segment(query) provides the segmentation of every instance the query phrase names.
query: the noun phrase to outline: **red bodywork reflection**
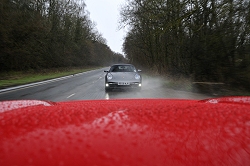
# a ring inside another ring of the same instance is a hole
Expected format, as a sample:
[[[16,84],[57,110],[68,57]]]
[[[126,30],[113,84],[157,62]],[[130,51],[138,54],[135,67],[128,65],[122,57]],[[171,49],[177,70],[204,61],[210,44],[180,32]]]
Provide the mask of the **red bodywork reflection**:
[[[119,166],[128,165],[133,166],[144,165],[148,166],[183,165],[249,165],[250,161],[250,104],[218,103],[216,104],[204,101],[184,100],[146,99],[131,100],[106,100],[63,102],[52,104],[49,106],[40,105],[20,108],[0,113],[0,165],[4,166],[13,165],[59,165],[110,166],[114,165]]]

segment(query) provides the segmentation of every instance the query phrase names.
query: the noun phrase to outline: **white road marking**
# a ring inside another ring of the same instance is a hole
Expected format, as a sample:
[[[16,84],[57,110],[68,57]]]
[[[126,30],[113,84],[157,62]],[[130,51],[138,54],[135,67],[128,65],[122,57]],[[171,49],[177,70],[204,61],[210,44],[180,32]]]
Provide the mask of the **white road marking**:
[[[109,94],[107,92],[105,95],[105,99],[108,100],[110,99]]]
[[[75,94],[76,93],[72,94],[66,98],[69,98],[75,95]]]
[[[27,89],[28,88],[37,86],[42,85],[49,83],[58,81],[71,78],[71,77],[78,76],[88,73],[95,71],[97,70],[89,70],[91,71],[88,71],[72,75],[71,73],[71,75],[62,77],[49,80],[45,81],[44,81],[33,83],[17,86],[16,86],[9,88],[4,89],[0,89],[0,93],[2,94],[15,91],[23,89]],[[100,69],[96,69],[98,70]]]

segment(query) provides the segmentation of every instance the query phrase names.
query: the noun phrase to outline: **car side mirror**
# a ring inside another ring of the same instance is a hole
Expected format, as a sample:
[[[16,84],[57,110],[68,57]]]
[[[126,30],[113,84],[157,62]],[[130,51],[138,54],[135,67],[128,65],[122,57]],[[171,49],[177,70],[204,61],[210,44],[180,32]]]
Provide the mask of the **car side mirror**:
[[[143,71],[139,69],[136,71],[140,72]]]

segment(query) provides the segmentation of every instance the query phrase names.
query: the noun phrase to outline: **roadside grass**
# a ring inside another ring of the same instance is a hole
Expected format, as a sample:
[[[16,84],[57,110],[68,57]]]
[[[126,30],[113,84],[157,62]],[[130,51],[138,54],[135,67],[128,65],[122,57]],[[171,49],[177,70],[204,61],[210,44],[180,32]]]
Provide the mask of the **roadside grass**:
[[[226,84],[223,86],[215,85],[217,86],[207,86],[199,87],[195,86],[193,82],[189,79],[188,78],[184,78],[172,79],[166,78],[164,82],[164,86],[167,88],[170,88],[176,90],[191,92],[200,93],[215,96],[219,97],[228,96],[250,96],[250,91],[248,91],[245,89],[244,89],[237,87],[233,87]]]
[[[66,68],[58,69],[54,69],[38,71],[32,71],[19,72],[13,71],[4,73],[0,73],[0,89],[1,89],[13,86],[21,85],[25,84],[30,83],[47,80],[51,79],[65,76],[79,73],[91,70],[97,69],[99,67],[91,67],[89,68],[80,68],[64,69]]]
[[[188,79],[164,79],[166,80],[164,85],[166,86],[164,87],[170,88],[176,90],[185,91],[192,92],[193,90],[192,82]]]

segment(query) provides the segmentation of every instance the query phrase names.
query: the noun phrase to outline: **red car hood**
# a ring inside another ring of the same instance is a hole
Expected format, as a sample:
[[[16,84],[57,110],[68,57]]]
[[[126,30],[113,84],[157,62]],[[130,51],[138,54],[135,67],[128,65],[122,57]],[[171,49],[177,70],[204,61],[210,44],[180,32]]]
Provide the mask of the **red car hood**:
[[[122,165],[137,166],[144,165],[148,166],[183,165],[249,165],[250,161],[250,97],[231,97],[198,101],[194,100],[141,99],[111,100],[78,101],[68,102],[58,102],[58,103],[42,101],[10,101],[0,102],[0,166],[17,165],[78,165],[91,166],[95,165],[102,166]]]

